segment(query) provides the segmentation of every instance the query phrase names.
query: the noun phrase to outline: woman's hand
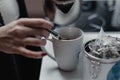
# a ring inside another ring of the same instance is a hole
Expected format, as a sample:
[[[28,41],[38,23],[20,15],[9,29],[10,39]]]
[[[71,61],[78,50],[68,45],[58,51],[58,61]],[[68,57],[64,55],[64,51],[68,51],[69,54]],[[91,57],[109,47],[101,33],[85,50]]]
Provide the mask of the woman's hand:
[[[32,51],[25,48],[27,45],[34,46],[41,46],[46,44],[46,40],[44,39],[40,39],[36,37],[30,37],[33,36],[44,36],[46,39],[49,35],[49,32],[45,31],[47,30],[42,29],[43,27],[49,29],[53,28],[52,27],[52,24],[49,22],[43,19],[39,19],[33,18],[32,19],[26,18],[22,18],[24,19],[20,19],[12,22],[7,25],[6,25],[2,27],[0,27],[0,51],[10,54],[17,54],[22,55],[26,57],[37,59],[38,59],[44,56],[45,54],[46,56],[46,53],[42,51]]]

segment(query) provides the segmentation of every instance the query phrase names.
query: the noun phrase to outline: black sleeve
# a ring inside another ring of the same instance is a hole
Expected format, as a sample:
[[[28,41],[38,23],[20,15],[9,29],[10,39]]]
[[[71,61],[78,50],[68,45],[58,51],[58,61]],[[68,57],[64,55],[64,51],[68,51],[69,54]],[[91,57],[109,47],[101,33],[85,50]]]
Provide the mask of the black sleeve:
[[[41,59],[37,59],[36,61],[36,59],[32,59],[17,55],[15,56],[18,69],[19,74],[19,78],[21,78],[21,80],[39,80],[39,76],[40,72],[41,62],[42,60]],[[20,13],[20,18],[24,17],[28,17],[28,16],[25,4],[24,0],[17,0],[18,2]],[[40,47],[28,46],[25,48],[35,51],[39,51],[42,49]]]
[[[24,0],[17,0],[19,8],[20,14],[20,18],[24,17],[28,17],[28,14],[26,9],[25,2]]]
[[[41,59],[36,59],[38,60],[34,59],[26,58],[26,57],[18,55],[11,55],[1,52],[0,53],[0,73],[1,77],[0,75],[0,80],[39,80],[40,69],[41,65]],[[28,16],[24,0],[16,0],[18,1],[19,11],[20,9],[20,14],[19,18],[23,18],[28,17]],[[27,46],[28,49],[36,51],[40,51],[41,50],[40,47]],[[0,24],[3,25],[4,25],[4,22],[1,15],[0,16]]]

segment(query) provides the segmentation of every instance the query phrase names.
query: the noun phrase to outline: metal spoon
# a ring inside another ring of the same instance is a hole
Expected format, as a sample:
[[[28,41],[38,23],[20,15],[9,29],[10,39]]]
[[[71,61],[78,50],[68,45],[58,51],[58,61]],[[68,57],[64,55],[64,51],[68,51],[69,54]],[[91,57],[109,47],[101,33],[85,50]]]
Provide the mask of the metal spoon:
[[[57,40],[65,40],[65,38],[64,38],[57,32],[53,30],[50,30],[46,28],[40,28],[43,29],[49,32],[57,38],[59,39]]]

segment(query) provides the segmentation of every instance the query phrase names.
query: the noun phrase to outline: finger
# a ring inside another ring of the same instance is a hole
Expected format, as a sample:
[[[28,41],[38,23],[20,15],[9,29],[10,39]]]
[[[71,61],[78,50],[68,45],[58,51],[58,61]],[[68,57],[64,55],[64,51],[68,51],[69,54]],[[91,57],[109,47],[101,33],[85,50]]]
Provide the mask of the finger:
[[[52,24],[48,21],[41,18],[22,18],[18,20],[18,24],[19,23],[22,25],[30,27],[38,28],[43,27],[44,28],[51,29],[53,25],[54,24]]]
[[[49,35],[49,32],[43,29],[36,29],[24,26],[16,26],[15,28],[11,30],[10,34],[14,35],[16,37],[23,37],[24,38],[25,37],[39,35],[44,36],[46,39]]]
[[[52,27],[54,25],[49,22],[49,21],[45,20],[44,19],[40,18],[39,19],[36,19],[36,18],[31,18],[30,20],[29,18],[20,19],[22,21],[22,24],[24,24],[26,27],[29,27],[32,28],[32,31],[31,32],[33,32],[33,33],[31,33],[31,34],[39,34],[40,36],[44,36],[45,38],[48,38],[49,35],[49,32],[44,29],[45,27],[46,29],[51,29]],[[37,29],[37,31],[35,29]],[[30,34],[30,33],[29,34]]]
[[[43,29],[42,31],[41,29],[41,33],[38,35],[35,36],[41,36],[47,39],[49,36],[50,32],[47,31]],[[40,32],[40,31],[39,30],[39,32]]]
[[[25,45],[38,46],[42,46],[46,44],[46,40],[44,39],[33,38],[29,37],[30,38],[26,38],[22,40],[23,44]]]
[[[44,53],[46,52],[40,51],[35,51],[37,52],[29,50],[23,47],[21,47],[17,50],[19,50],[19,55],[25,56],[26,57],[35,59],[39,59],[48,54]]]

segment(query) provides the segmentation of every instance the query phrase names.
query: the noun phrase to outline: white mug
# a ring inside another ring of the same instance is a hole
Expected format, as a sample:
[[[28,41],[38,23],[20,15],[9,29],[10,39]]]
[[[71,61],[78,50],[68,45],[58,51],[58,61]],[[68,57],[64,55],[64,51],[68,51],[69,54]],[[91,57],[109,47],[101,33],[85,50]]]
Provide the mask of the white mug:
[[[55,31],[59,33],[61,36],[65,38],[65,40],[60,40],[54,36],[52,36],[52,39],[48,39],[48,41],[52,42],[53,46],[53,50],[54,56],[49,53],[51,52],[47,52],[49,57],[53,59],[53,60],[57,62],[58,66],[61,70],[68,71],[70,71],[74,70],[77,66],[79,59],[79,53],[82,52],[83,44],[83,38],[84,34],[82,30],[78,28],[74,27],[59,27],[61,28],[57,28]],[[46,51],[44,47],[41,48]]]

